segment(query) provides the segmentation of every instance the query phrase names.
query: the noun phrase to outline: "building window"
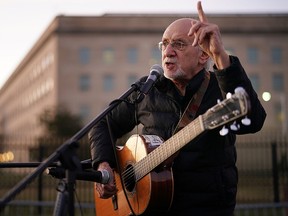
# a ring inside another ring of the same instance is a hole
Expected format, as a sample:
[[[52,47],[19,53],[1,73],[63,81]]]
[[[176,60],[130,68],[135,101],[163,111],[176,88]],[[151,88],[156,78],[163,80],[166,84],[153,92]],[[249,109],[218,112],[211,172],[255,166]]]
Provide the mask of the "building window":
[[[83,104],[80,108],[80,112],[79,114],[80,116],[82,121],[84,122],[88,121],[90,117],[90,113],[91,111],[89,107],[90,106],[84,105]]]
[[[271,60],[273,64],[278,64],[282,63],[282,49],[279,47],[273,47],[271,50]]]
[[[133,47],[131,47],[127,49],[127,62],[131,64],[133,64],[137,63],[138,59],[138,52],[137,48]]]
[[[156,64],[160,64],[161,62],[161,56],[162,58],[161,52],[158,47],[154,47],[156,48],[152,48],[151,51],[151,58],[149,64],[151,65]]]
[[[274,105],[275,121],[279,123],[280,123],[284,120],[283,117],[283,110],[282,110],[283,108],[281,104],[281,102],[276,102]]]
[[[114,77],[112,75],[108,74],[104,76],[103,81],[103,90],[107,92],[108,91],[112,91],[114,88]]]
[[[127,79],[128,86],[130,86],[138,80],[138,77],[135,75],[129,75]]]
[[[273,90],[279,92],[285,91],[284,90],[284,78],[282,73],[275,73],[274,75],[273,73],[272,82]]]
[[[248,60],[247,58],[248,63],[253,64],[254,64],[258,63],[259,59],[259,50],[257,48],[253,47],[249,47],[247,51],[247,56]]]
[[[226,48],[226,53],[229,55],[235,55],[235,49],[230,47],[228,48]]]
[[[251,74],[253,75],[249,75],[249,77],[253,87],[257,93],[260,89],[260,82],[259,75],[257,74]]]
[[[115,60],[115,52],[113,48],[109,47],[105,48],[104,47],[102,55],[103,61],[106,64],[112,64]]]
[[[89,89],[91,85],[91,80],[89,75],[81,75],[79,79],[79,87],[81,91],[85,91],[89,90]]]
[[[79,60],[81,64],[88,64],[90,61],[91,53],[90,49],[86,47],[81,47],[83,48],[80,48],[78,53],[79,57]]]

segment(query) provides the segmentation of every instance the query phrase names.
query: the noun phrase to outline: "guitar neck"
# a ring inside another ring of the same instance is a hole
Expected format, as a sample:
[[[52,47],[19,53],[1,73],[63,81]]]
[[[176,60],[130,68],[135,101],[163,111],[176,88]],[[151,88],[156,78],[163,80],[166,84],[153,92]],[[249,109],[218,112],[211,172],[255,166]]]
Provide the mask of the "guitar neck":
[[[154,150],[145,157],[139,161],[134,165],[136,181],[137,182],[159,165],[167,159],[178,151],[183,147],[190,141],[203,132],[204,132],[204,128],[202,120],[202,116],[198,116],[194,121],[190,123],[185,127]]]

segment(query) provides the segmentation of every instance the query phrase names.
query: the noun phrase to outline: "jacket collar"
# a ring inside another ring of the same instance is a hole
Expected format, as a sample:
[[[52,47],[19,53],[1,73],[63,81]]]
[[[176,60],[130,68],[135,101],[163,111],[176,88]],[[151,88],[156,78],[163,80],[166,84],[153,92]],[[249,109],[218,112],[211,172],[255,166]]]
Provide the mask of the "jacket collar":
[[[186,87],[186,94],[184,97],[188,96],[189,97],[195,94],[200,87],[202,82],[204,81],[205,73],[205,69],[203,69],[198,73],[191,79]],[[178,89],[177,91],[176,87],[173,82],[162,75],[161,76],[155,86],[156,86],[157,89],[162,92],[166,92],[169,96],[170,93],[172,97],[176,97],[175,96],[176,91],[179,96]]]

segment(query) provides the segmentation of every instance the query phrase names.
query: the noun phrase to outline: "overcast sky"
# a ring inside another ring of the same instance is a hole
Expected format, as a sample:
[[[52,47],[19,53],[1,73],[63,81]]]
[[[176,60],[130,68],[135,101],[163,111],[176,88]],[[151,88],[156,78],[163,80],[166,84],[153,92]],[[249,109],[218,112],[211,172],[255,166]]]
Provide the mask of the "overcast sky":
[[[189,13],[194,14],[197,12],[196,8],[197,0],[105,0],[0,0],[0,88],[22,60],[54,18],[56,16],[60,14],[65,15],[101,15],[105,13]],[[202,5],[206,13],[288,13],[288,0],[202,0]]]

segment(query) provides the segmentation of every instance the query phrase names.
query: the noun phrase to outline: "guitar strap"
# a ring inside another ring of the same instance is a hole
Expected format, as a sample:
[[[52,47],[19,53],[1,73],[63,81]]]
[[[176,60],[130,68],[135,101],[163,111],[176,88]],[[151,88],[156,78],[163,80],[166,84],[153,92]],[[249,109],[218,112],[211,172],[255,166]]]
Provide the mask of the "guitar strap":
[[[207,71],[205,71],[204,80],[201,85],[197,91],[192,97],[189,102],[184,112],[175,129],[173,133],[173,135],[191,122],[193,121],[196,115],[196,113],[200,105],[206,91],[209,84],[210,78],[210,73]],[[174,160],[177,156],[179,152],[180,151],[178,151],[167,159],[166,160],[164,163],[166,166],[171,166]]]
[[[207,71],[205,71],[204,80],[198,90],[192,97],[184,112],[175,129],[173,135],[179,130],[180,130],[194,120],[195,116],[203,98],[208,86],[210,78],[210,73]]]

